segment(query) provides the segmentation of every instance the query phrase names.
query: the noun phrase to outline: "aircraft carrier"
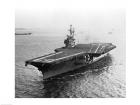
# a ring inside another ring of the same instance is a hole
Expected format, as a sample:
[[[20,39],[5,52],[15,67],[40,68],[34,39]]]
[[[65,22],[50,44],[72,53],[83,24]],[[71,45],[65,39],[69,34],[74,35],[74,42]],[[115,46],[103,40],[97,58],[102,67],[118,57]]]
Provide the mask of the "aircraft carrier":
[[[58,48],[54,50],[56,52],[49,54],[45,55],[35,58],[25,61],[25,65],[27,66],[29,64],[34,66],[38,68],[38,70],[42,72],[44,80],[57,75],[71,71],[75,70],[82,67],[87,66],[91,64],[92,64],[108,54],[112,49],[116,48],[116,46],[111,43],[98,43],[80,44],[75,44],[75,40],[74,35],[75,37],[75,31],[71,24],[70,27],[69,31],[70,33],[64,41],[65,46],[60,48]]]

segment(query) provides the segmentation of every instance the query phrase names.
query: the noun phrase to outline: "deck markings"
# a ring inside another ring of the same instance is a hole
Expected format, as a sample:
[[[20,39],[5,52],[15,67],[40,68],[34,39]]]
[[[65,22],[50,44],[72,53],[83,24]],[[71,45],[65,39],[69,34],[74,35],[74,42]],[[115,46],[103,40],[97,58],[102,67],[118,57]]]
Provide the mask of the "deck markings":
[[[57,52],[59,53],[55,53],[51,55],[45,56],[47,57],[54,56],[52,55],[57,55],[61,53],[64,53],[62,52]]]
[[[106,48],[104,47],[106,46],[102,46],[100,50],[101,53],[102,49]]]
[[[98,44],[95,43],[90,44],[92,45],[92,46],[89,51],[90,54],[92,50],[95,44],[96,45]],[[98,45],[98,46],[99,46],[100,45]]]
[[[97,52],[100,46],[100,42],[97,48],[96,47],[95,54]]]
[[[62,53],[64,52],[57,52],[59,53],[54,53],[50,55],[47,56],[47,55],[43,57],[37,58],[36,57],[33,61],[41,60],[42,59],[55,55]]]
[[[91,44],[92,46],[89,51],[89,54],[93,48],[93,44]]]
[[[78,55],[83,53],[85,52],[79,52],[81,53],[72,54],[74,55],[66,56],[61,58],[55,59],[53,60],[55,61],[59,60],[70,57]],[[53,61],[49,61],[49,62],[53,62]]]

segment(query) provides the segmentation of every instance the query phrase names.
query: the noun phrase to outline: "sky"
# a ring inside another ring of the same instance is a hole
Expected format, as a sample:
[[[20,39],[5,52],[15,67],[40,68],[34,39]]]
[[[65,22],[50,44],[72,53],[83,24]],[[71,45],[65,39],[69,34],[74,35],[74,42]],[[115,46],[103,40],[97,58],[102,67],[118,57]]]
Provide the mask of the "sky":
[[[98,0],[98,2],[93,1],[91,2],[80,0],[77,1],[73,0],[63,0],[55,1],[57,0],[52,0],[52,2],[45,1],[45,2],[40,1],[36,2],[34,1],[30,1],[30,2],[25,0],[24,2],[17,2],[15,9],[15,28],[21,28],[32,29],[36,31],[52,33],[62,33],[69,28],[69,26],[71,23],[74,27],[77,33],[81,34],[84,33],[84,34],[93,33],[99,34],[103,33],[107,33],[111,32],[116,31],[119,33],[124,33],[125,31],[125,10],[122,6],[118,7],[118,5],[122,5],[119,3],[107,1],[105,2]]]

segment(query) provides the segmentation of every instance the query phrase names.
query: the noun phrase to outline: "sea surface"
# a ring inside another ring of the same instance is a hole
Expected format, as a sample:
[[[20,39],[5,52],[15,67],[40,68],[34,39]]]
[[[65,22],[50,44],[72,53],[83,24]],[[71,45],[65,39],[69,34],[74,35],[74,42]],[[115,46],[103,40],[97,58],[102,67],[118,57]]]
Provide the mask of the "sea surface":
[[[64,46],[63,41],[65,37],[60,36],[30,35],[16,35],[15,38],[15,97],[18,98],[125,98],[126,96],[126,89],[125,84],[126,86],[125,77],[125,41],[120,38],[116,38],[112,40],[106,40],[108,42],[110,41],[117,46],[117,48],[111,51],[109,55],[103,58],[99,61],[90,66],[81,68],[81,69],[67,73],[57,76],[45,81],[43,81],[43,77],[41,73],[35,67],[31,66],[30,65],[26,67],[25,65],[25,61],[36,57],[51,53],[53,52],[55,48],[61,47]],[[101,42],[105,40],[104,38],[96,38],[93,40]]]

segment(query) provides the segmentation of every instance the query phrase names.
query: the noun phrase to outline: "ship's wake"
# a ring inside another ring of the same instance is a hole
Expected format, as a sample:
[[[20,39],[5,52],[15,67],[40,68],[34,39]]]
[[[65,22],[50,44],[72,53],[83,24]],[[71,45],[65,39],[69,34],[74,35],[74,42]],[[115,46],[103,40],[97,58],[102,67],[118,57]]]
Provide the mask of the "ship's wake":
[[[45,81],[44,82],[44,87],[45,93],[43,97],[51,98],[52,97],[57,97],[61,98],[65,97],[70,97],[74,98],[79,97],[86,97],[84,98],[91,97],[125,97],[125,92],[124,94],[125,86],[114,78],[112,73],[113,65],[112,60],[113,62],[113,57],[110,55],[108,55],[97,62],[87,67],[84,67],[74,71],[63,74],[60,75],[49,79]],[[117,91],[114,91],[115,90]]]

